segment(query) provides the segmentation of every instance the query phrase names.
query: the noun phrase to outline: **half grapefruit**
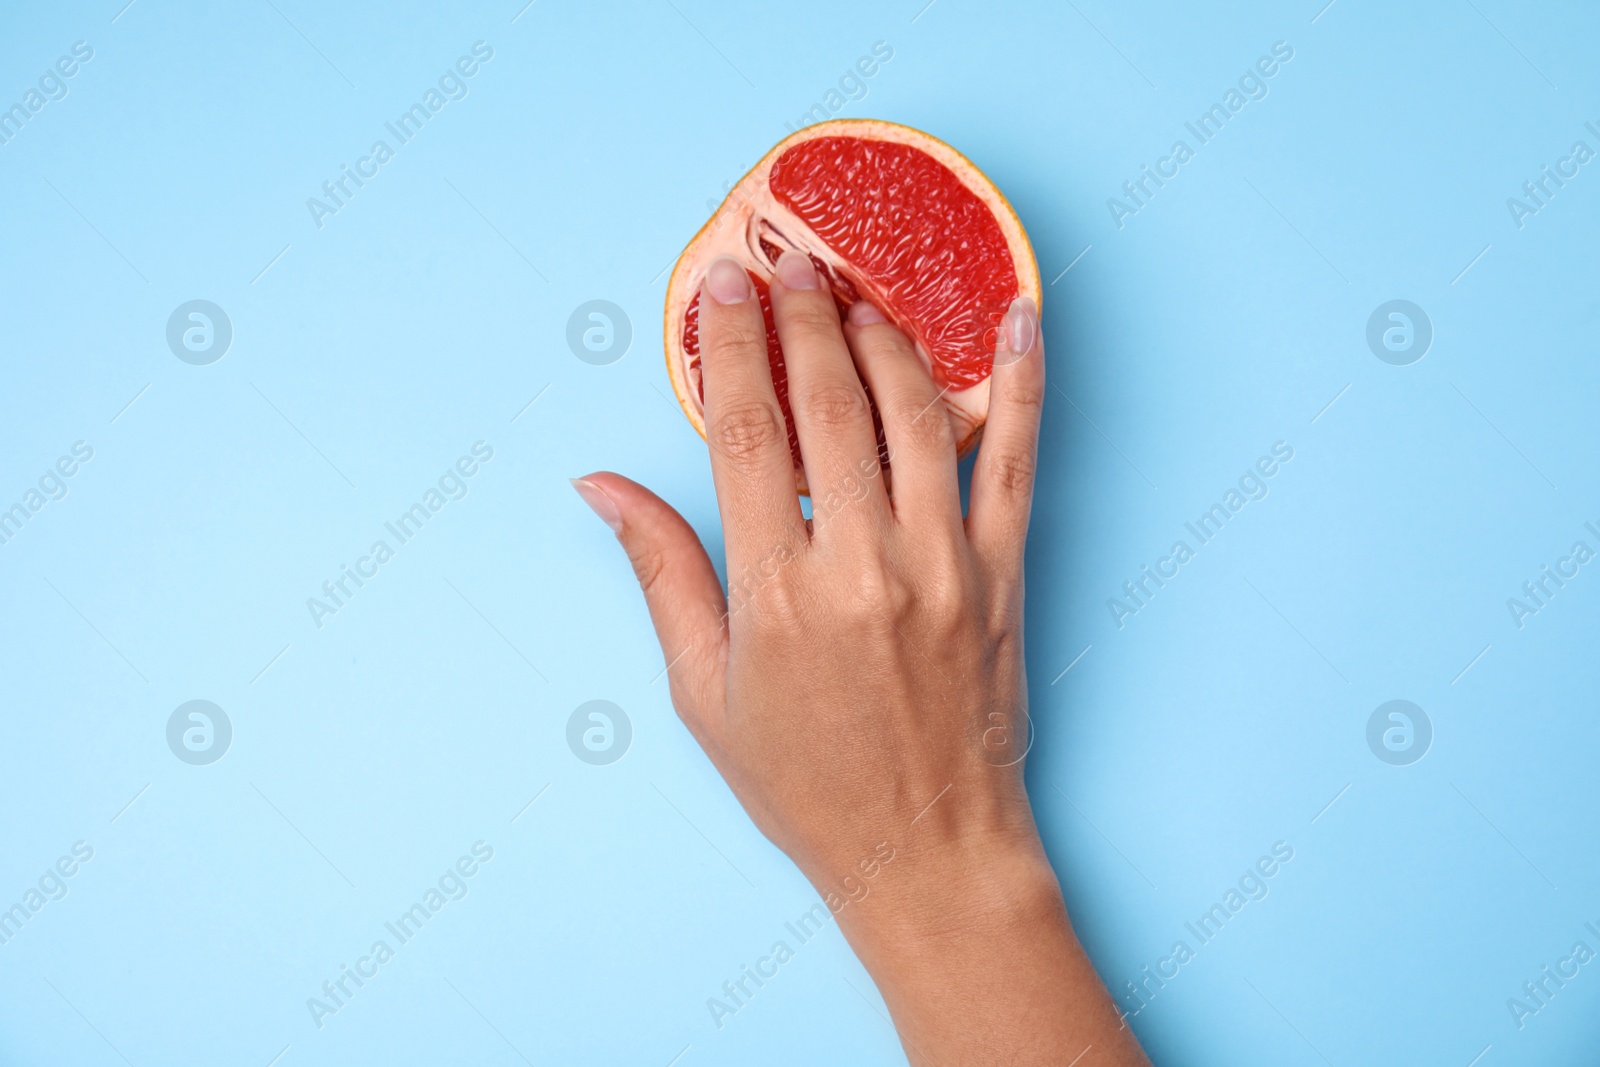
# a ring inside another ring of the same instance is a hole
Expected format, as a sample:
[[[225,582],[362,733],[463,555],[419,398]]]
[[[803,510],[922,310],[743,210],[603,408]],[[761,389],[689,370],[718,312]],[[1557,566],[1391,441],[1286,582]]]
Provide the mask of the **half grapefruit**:
[[[698,296],[708,266],[718,255],[731,255],[750,272],[766,319],[768,356],[779,402],[786,419],[799,492],[808,492],[790,407],[782,352],[773,322],[768,284],[780,255],[791,248],[806,253],[830,287],[842,317],[857,299],[872,302],[909,337],[933,376],[963,456],[976,445],[988,410],[990,376],[1001,320],[1014,299],[1028,296],[1039,306],[1042,294],[1036,261],[1022,224],[1002,194],[965,156],[922,131],[880,120],[832,120],[809,126],[780,142],[739,182],[678,258],[667,287],[664,330],[667,368],[679,403],[701,437],[706,435],[698,326]]]

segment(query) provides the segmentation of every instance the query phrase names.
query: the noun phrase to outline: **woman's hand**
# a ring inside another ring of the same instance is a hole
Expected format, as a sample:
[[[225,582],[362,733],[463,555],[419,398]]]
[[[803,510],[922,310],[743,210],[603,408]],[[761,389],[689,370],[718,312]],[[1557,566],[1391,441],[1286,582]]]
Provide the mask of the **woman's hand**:
[[[1073,936],[1034,825],[1020,766],[1030,740],[1022,644],[1023,562],[1044,385],[1042,343],[1032,302],[1019,299],[1007,314],[991,380],[990,410],[964,519],[957,478],[956,441],[932,377],[904,335],[868,303],[856,304],[842,328],[832,296],[804,254],[789,252],[779,261],[770,292],[814,515],[809,524],[799,509],[786,430],[768,366],[762,311],[745,270],[729,258],[712,263],[699,302],[706,428],[727,549],[728,596],[691,527],[655,494],[613,473],[596,473],[574,483],[587,502],[614,528],[634,565],[661,642],[676,709],[762,831],[792,858],[822,895],[886,999],[911,1061],[920,1064],[1065,1064],[1090,1047],[1089,1064],[1145,1062]],[[881,417],[891,469],[881,467],[868,389]]]

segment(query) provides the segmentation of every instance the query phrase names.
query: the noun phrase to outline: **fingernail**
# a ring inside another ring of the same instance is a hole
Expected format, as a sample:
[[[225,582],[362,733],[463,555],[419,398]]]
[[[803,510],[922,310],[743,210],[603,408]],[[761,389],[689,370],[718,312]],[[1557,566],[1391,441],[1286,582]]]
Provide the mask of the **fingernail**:
[[[862,327],[887,321],[882,312],[869,302],[864,300],[860,300],[853,304],[848,311],[848,321],[856,326]]]
[[[746,271],[732,257],[720,256],[707,267],[706,288],[713,299],[724,305],[741,303],[749,298],[751,289]]]
[[[789,250],[782,254],[776,264],[776,274],[782,285],[791,290],[815,290],[819,284],[817,274],[808,255],[797,250]]]
[[[571,479],[571,484],[584,501],[615,533],[620,535],[622,527],[620,512],[616,504],[598,485],[584,479]]]
[[[1037,334],[1036,312],[1032,300],[1024,296],[1013,301],[1004,318],[1004,324],[1007,348],[1010,352],[1019,357],[1027,354],[1034,345]]]

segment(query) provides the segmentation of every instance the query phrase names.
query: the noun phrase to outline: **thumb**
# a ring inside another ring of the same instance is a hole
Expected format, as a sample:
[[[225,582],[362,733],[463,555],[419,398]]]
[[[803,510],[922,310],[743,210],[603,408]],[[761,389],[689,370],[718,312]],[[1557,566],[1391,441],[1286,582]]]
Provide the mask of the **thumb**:
[[[598,472],[571,481],[581,498],[614,532],[629,557],[643,593],[663,652],[673,703],[696,733],[721,710],[723,699],[726,598],[711,562],[693,529],[678,512],[648,489],[615,473]]]

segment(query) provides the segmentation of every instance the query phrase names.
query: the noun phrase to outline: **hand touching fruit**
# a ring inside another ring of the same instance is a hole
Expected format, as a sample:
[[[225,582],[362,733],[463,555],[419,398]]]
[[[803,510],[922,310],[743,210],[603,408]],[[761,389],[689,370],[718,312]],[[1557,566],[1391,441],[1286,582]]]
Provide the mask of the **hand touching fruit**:
[[[1145,1063],[1071,931],[1056,882],[1037,836],[1020,769],[1029,738],[1022,638],[1023,562],[1044,385],[1043,351],[1033,303],[1019,298],[1005,315],[992,376],[987,428],[973,477],[969,514],[962,516],[956,464],[957,429],[940,403],[941,390],[909,340],[870,303],[857,302],[842,325],[832,294],[806,254],[789,251],[778,261],[770,295],[813,518],[801,515],[785,416],[774,388],[760,303],[746,267],[726,257],[710,263],[698,300],[706,433],[727,548],[730,598],[689,524],[654,494],[617,474],[596,473],[574,482],[581,495],[617,533],[636,571],[661,642],[676,709],[755,821],[827,898],[878,858],[871,892],[836,912],[842,929],[879,985],[912,1061],[921,1064],[1064,1064],[1089,1047],[1101,1050],[1097,1063]],[[882,468],[873,409],[880,417],[891,464]]]

